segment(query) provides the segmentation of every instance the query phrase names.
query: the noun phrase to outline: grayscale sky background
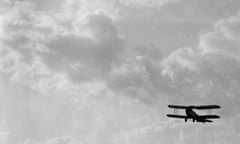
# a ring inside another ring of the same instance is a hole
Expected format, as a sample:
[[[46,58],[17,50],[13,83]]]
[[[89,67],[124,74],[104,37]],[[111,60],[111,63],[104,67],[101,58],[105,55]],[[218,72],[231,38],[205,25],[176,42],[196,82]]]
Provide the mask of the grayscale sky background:
[[[240,22],[240,0],[234,0],[0,0],[0,144],[7,144],[238,144],[240,140]],[[186,123],[182,120],[167,119],[166,114],[173,112],[167,108],[167,104],[219,104],[223,108],[212,112],[220,115],[222,118],[210,124]]]

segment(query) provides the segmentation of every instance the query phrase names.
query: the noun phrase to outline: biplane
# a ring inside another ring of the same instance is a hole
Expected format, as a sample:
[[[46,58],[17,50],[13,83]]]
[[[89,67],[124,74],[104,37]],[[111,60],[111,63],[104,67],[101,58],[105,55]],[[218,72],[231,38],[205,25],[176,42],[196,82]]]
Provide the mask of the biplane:
[[[176,110],[177,109],[181,109],[185,110],[186,115],[167,114],[168,117],[173,118],[177,118],[184,119],[186,123],[188,119],[192,119],[193,122],[203,122],[201,123],[209,122],[213,122],[213,121],[209,119],[217,119],[221,117],[217,115],[200,115],[195,112],[194,109],[199,110],[206,110],[217,109],[222,108],[218,105],[198,105],[200,106],[192,105],[188,106],[174,105],[168,105],[169,108],[172,108]]]

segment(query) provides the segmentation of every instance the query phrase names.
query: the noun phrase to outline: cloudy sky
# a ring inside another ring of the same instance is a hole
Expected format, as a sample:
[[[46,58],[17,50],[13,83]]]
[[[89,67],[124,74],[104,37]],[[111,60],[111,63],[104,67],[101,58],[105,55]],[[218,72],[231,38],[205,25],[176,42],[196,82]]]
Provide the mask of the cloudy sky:
[[[0,144],[7,144],[204,144],[238,144],[240,140],[240,10],[240,0],[82,0],[0,0]],[[185,123],[181,120],[168,119],[165,114],[173,112],[167,108],[167,104],[219,104],[223,108],[212,112],[220,115],[222,118],[210,124]]]

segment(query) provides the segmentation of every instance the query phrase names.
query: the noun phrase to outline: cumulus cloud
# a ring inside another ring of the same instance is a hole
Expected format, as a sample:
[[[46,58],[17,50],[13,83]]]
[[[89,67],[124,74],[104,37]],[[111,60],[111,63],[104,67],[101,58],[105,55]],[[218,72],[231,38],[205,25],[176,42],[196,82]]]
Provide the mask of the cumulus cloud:
[[[206,98],[207,99],[215,103],[219,103],[227,107],[230,103],[235,106],[227,110],[225,109],[224,115],[228,115],[230,114],[233,116],[238,107],[236,104],[239,100],[238,96],[239,90],[236,85],[239,85],[239,42],[238,32],[233,30],[233,29],[238,27],[239,23],[239,13],[231,17],[221,20],[216,23],[212,31],[205,32],[200,35],[200,39],[198,47],[194,48],[182,48],[175,51],[163,62],[164,70],[163,68],[162,74],[169,77],[174,79],[179,85],[177,85],[177,90],[181,87],[180,85],[184,85],[183,90],[189,92],[185,92],[182,94],[182,98],[189,96],[189,95],[196,96],[195,98],[199,98],[200,95],[203,102],[207,102]]]
[[[110,69],[112,64],[117,62],[123,50],[123,42],[117,30],[113,24],[112,20],[103,13],[98,11],[81,13],[82,9],[72,12],[75,15],[71,15],[71,10],[69,19],[63,19],[61,13],[51,16],[50,13],[46,13],[35,10],[33,4],[26,2],[17,2],[11,10],[6,12],[2,17],[4,17],[3,27],[4,31],[4,36],[2,42],[2,47],[8,48],[15,52],[20,54],[21,59],[26,61],[27,63],[31,63],[36,56],[46,64],[49,69],[68,73],[69,77],[75,80],[87,79],[93,77],[101,75]]]
[[[25,65],[17,68],[9,67],[4,69],[5,72],[11,69],[17,69],[18,72],[12,72],[13,79],[29,79],[22,76],[30,74],[26,72],[19,72],[23,69],[30,69],[26,66],[30,65],[35,69],[39,69],[36,75],[50,75],[47,77],[58,77],[52,81],[63,80],[63,83],[68,83],[68,78],[76,82],[80,82],[92,79],[110,79],[118,83],[118,76],[123,75],[115,72],[119,70],[128,68],[124,75],[128,75],[127,71],[131,71],[135,67],[142,67],[139,72],[145,71],[143,76],[145,80],[142,81],[143,87],[145,87],[147,82],[147,89],[144,93],[150,94],[157,87],[151,86],[152,81],[154,84],[158,83],[156,79],[161,79],[157,70],[159,70],[159,66],[158,62],[161,57],[161,52],[159,52],[158,48],[144,48],[139,47],[131,52],[138,59],[129,61],[123,56],[125,55],[124,40],[114,24],[114,18],[110,15],[108,11],[92,8],[87,5],[82,5],[85,1],[78,2],[68,1],[65,3],[62,11],[53,13],[49,11],[44,12],[42,11],[36,10],[34,3],[25,1],[21,2],[15,2],[12,8],[10,8],[2,14],[3,20],[3,25],[2,27],[4,35],[1,42],[3,47],[10,53],[6,55],[18,55],[18,59],[13,56],[7,56],[9,57],[14,57],[12,61],[19,63],[24,62],[20,65]],[[45,82],[41,81],[41,86]],[[145,0],[141,2],[145,4]],[[40,70],[42,74],[38,74]],[[26,70],[32,72],[32,70]]]
[[[159,117],[157,114],[152,116],[152,110],[149,106],[133,104],[135,102],[128,99],[129,91],[127,88],[128,79],[132,80],[129,85],[131,92],[134,87],[139,90],[149,84],[149,88],[143,91],[142,98],[147,99],[151,86],[145,66],[135,60],[130,63],[125,59],[124,42],[116,27],[115,27],[113,19],[101,11],[89,10],[84,8],[74,9],[67,7],[62,11],[57,13],[45,12],[36,10],[34,4],[27,2],[17,2],[10,8],[1,15],[3,18],[3,24],[1,28],[4,34],[1,40],[1,48],[0,69],[14,81],[19,84],[24,84],[48,96],[53,95],[57,97],[52,101],[56,101],[56,105],[51,106],[46,103],[46,107],[40,106],[15,106],[21,110],[30,108],[35,112],[24,111],[19,113],[27,117],[23,118],[18,114],[19,121],[22,125],[17,127],[15,121],[10,120],[11,125],[11,132],[18,136],[12,136],[11,138],[20,140],[26,137],[40,138],[45,139],[50,135],[58,135],[62,134],[61,122],[65,121],[72,124],[65,126],[66,131],[71,130],[74,137],[80,137],[82,143],[110,143],[117,142],[122,143],[127,140],[122,131],[139,127],[143,124],[146,125]],[[63,105],[70,101],[73,109],[68,116],[62,114],[63,118],[58,115],[64,106]],[[153,55],[160,55],[160,53],[150,52],[142,50],[137,53],[138,59],[141,59],[142,55],[148,59]],[[150,60],[146,60],[149,66],[149,70],[155,69],[155,63]],[[117,93],[121,88],[126,91],[127,96],[123,93]],[[58,124],[53,124],[56,118],[62,119]],[[138,76],[140,79],[141,85],[134,86],[138,81]],[[121,86],[117,80],[124,79]],[[33,100],[28,103],[35,104],[37,100]],[[33,141],[29,140],[24,143],[36,143]],[[112,87],[109,87],[112,81],[114,83]],[[139,73],[139,76],[134,75],[135,72]],[[139,99],[135,93],[135,99]],[[43,111],[49,111],[44,115]],[[130,76],[125,78],[130,72]],[[23,96],[22,100],[27,100]],[[127,115],[128,118],[122,118]],[[136,117],[141,120],[135,120]],[[38,123],[39,127],[34,124]],[[139,63],[135,67],[135,63]],[[24,134],[20,134],[23,130]],[[142,103],[138,101],[136,103]]]
[[[48,140],[44,142],[42,142],[30,139],[25,140],[22,144],[77,144],[76,140],[72,137],[68,136],[64,136],[66,137],[58,137]]]
[[[129,95],[133,94],[137,97],[141,97],[145,100],[151,95],[156,93],[156,88],[152,83],[155,85],[160,77],[158,70],[159,66],[158,62],[161,58],[161,51],[156,47],[152,48],[138,47],[127,52],[124,46],[124,41],[116,28],[112,19],[105,12],[96,10],[91,11],[87,8],[83,7],[77,5],[78,9],[73,9],[73,4],[66,3],[65,8],[61,12],[53,14],[46,12],[39,11],[34,9],[34,4],[26,2],[17,2],[11,10],[4,13],[4,36],[2,41],[2,45],[6,51],[7,55],[2,60],[3,65],[10,65],[3,70],[6,72],[11,70],[12,79],[25,81],[33,87],[42,88],[47,84],[46,91],[52,88],[56,82],[55,88],[72,87],[79,87],[78,85],[72,86],[69,81],[82,82],[89,80],[98,80],[103,81],[107,80],[107,85],[119,91],[123,90]],[[126,53],[131,53],[127,57]],[[12,61],[11,65],[7,64]],[[18,54],[18,57],[13,56]],[[134,74],[139,73],[139,76]],[[136,96],[140,94],[141,96]]]
[[[179,0],[141,0],[137,1],[131,0],[118,0],[116,1],[127,6],[138,7],[160,7],[169,3],[173,2],[177,2]]]
[[[0,31],[1,35],[0,48],[0,70],[8,75],[10,79],[18,83],[22,83],[48,95],[63,95],[69,97],[73,109],[67,122],[71,122],[70,131],[74,138],[79,138],[78,143],[157,143],[161,141],[165,143],[177,143],[179,139],[181,143],[191,143],[193,138],[202,137],[207,138],[215,132],[225,130],[229,127],[211,128],[209,133],[203,134],[205,127],[198,125],[199,130],[170,121],[166,121],[163,117],[167,103],[211,103],[217,103],[223,106],[221,113],[224,123],[217,123],[216,126],[226,125],[229,119],[233,118],[236,113],[240,113],[238,104],[240,99],[238,98],[240,81],[239,74],[239,32],[235,30],[239,28],[240,14],[218,21],[210,31],[200,34],[199,44],[196,48],[186,47],[175,50],[167,57],[163,55],[159,47],[143,46],[130,47],[125,44],[124,36],[118,30],[116,24],[118,12],[113,10],[117,3],[132,7],[143,7],[162,6],[172,1],[165,1],[143,0],[139,1],[125,0],[97,2],[93,1],[67,1],[61,11],[39,11],[34,4],[29,2],[15,2],[12,7],[4,10],[0,17]],[[28,139],[24,144],[56,144],[60,143],[75,144],[74,140],[67,138],[57,138],[49,141],[37,142]],[[234,137],[237,130],[233,129],[231,124],[230,134],[225,137],[226,139]],[[218,137],[225,136],[220,132],[212,142],[218,141]],[[236,121],[240,118],[236,117],[235,126],[240,125]],[[110,4],[111,8],[105,8]]]
[[[98,1],[94,0],[86,1],[88,0],[82,0],[81,2],[91,5],[92,8],[96,6],[99,6],[103,8],[110,9],[105,7],[106,5],[107,5],[111,7],[112,6],[120,5],[133,8],[150,8],[155,7],[159,8],[166,5],[171,3],[175,3],[179,1],[180,0],[140,0],[136,1],[132,0],[102,0]]]

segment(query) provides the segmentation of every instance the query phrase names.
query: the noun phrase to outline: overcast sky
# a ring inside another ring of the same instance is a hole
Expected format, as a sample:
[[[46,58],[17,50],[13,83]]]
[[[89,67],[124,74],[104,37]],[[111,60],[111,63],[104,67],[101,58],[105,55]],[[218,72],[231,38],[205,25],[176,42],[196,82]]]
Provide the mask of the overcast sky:
[[[240,0],[235,0],[0,0],[0,144],[7,144],[204,144],[238,144],[240,140],[240,24]],[[166,113],[173,113],[167,108],[167,104],[216,104],[221,105],[223,109],[211,111],[222,117],[210,124],[186,123],[182,120],[174,120],[166,117]]]

